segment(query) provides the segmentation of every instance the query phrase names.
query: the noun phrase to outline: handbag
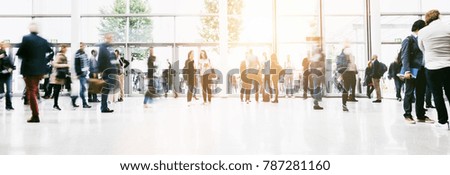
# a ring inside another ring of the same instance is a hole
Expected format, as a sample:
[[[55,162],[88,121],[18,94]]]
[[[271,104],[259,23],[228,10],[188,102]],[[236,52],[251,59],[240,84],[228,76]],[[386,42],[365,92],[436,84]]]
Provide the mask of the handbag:
[[[88,82],[88,92],[90,93],[97,94],[101,93],[103,88],[106,84],[106,82],[104,80],[100,79],[89,79]]]
[[[56,74],[56,78],[59,79],[65,79],[67,77],[68,73],[69,73],[67,68],[59,68],[55,71],[57,71]]]

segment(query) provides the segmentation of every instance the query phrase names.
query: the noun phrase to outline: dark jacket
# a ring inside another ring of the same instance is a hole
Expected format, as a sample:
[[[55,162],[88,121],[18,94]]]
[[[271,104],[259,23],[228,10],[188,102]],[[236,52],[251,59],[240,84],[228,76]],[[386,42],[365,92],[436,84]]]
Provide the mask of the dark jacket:
[[[195,74],[196,72],[194,64],[194,60],[190,61],[189,60],[189,59],[185,61],[185,73],[183,74],[186,74],[188,79],[184,81],[187,81],[188,85],[192,85],[193,86],[195,82]]]
[[[396,78],[397,76],[397,74],[399,74],[401,70],[402,66],[402,65],[394,61],[394,62],[390,64],[388,73],[388,77],[389,79]]]
[[[101,73],[105,73],[105,70],[108,70],[107,74],[108,73],[118,74],[117,66],[118,62],[114,53],[114,49],[112,48],[110,44],[106,43],[102,43],[99,48],[98,63],[98,71]]]
[[[25,76],[31,76],[48,74],[50,70],[48,65],[49,59],[53,57],[54,53],[49,44],[46,40],[39,36],[35,33],[30,33],[32,34],[27,35],[22,38],[22,43],[21,43],[16,55],[22,59],[21,70],[21,74]],[[51,54],[47,57],[46,54]]]
[[[423,54],[418,45],[418,43],[417,38],[412,35],[404,39],[402,43],[401,52],[402,65],[401,72],[403,74],[407,71],[411,71],[411,68],[420,68],[424,66],[423,61]]]
[[[379,79],[383,76],[380,72],[381,67],[380,69],[381,64],[378,60],[378,59],[374,61],[373,60],[372,66],[371,77],[375,79]]]
[[[156,57],[154,56],[149,56],[148,60],[147,61],[147,78],[149,78],[149,79],[154,77],[154,73],[156,69],[156,67],[154,63],[156,61]]]
[[[4,54],[4,58],[1,58],[0,61],[0,78],[6,78],[12,75],[12,70],[15,70],[14,62],[11,59],[7,54],[5,50],[0,49],[0,55]]]
[[[90,65],[88,56],[87,55],[84,51],[80,50],[78,50],[75,55],[74,63],[75,65],[75,69],[77,76],[86,76],[89,69],[89,65]]]
[[[366,67],[365,71],[364,82],[364,86],[370,85],[372,82],[372,75],[371,77],[372,71],[372,67]]]

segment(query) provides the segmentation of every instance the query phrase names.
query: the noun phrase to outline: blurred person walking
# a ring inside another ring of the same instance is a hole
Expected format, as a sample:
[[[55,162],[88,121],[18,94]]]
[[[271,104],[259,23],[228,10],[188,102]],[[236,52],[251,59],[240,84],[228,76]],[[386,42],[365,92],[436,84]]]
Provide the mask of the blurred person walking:
[[[59,100],[59,95],[62,89],[62,87],[66,82],[67,77],[70,76],[69,67],[68,61],[66,55],[65,55],[67,51],[67,45],[62,45],[60,50],[52,64],[53,69],[51,74],[50,77],[50,84],[52,84],[54,89],[53,96],[54,102],[53,109],[58,110],[60,111],[61,109],[58,104]]]
[[[29,27],[30,34],[23,37],[19,48],[16,54],[18,57],[22,59],[21,70],[26,86],[26,95],[30,104],[30,109],[32,110],[32,114],[31,118],[26,122],[31,123],[38,123],[40,122],[38,105],[37,101],[38,89],[39,82],[43,77],[43,76],[49,72],[47,63],[49,62],[49,58],[53,58],[53,51],[50,47],[49,43],[43,38],[38,35],[38,27],[36,23],[31,23]]]
[[[79,95],[82,100],[83,109],[84,108],[91,108],[91,107],[87,102],[85,95],[86,95],[87,87],[87,79],[89,68],[89,60],[88,56],[85,52],[85,45],[84,43],[80,43],[80,49],[76,52],[74,62],[75,71],[79,81],[80,85],[80,90]],[[72,102],[72,105],[75,106],[75,102]]]
[[[214,71],[212,66],[211,61],[208,57],[208,56],[205,50],[201,50],[200,55],[200,57],[198,61],[198,67],[200,71],[201,83],[202,88],[203,104],[210,104],[211,102],[212,94],[211,83],[212,81],[210,80],[214,74]]]
[[[11,99],[12,97],[12,73],[14,69],[15,71],[14,61],[8,55],[6,51],[6,50],[9,46],[10,45],[5,42],[4,41],[0,43],[0,83],[1,89],[4,89],[5,84],[6,85],[6,89],[5,96],[6,100],[5,101],[5,109],[9,111],[14,109],[12,105]]]
[[[115,111],[108,108],[108,96],[111,91],[115,91],[118,85],[117,81],[119,81],[117,76],[118,72],[117,67],[118,62],[111,44],[112,44],[113,40],[113,33],[108,33],[104,35],[105,43],[100,44],[99,48],[98,63],[98,71],[102,74],[102,78],[106,83],[105,87],[102,88],[101,101],[101,113],[111,113]]]
[[[323,86],[325,82],[325,53],[324,55],[321,49],[322,48],[316,48],[314,53],[310,59],[310,63],[309,70],[310,73],[308,78],[309,82],[309,89],[311,93],[311,95],[314,100],[314,104],[313,109],[316,110],[321,110],[324,108],[319,105],[320,100],[321,101],[322,101],[323,93]]]
[[[151,103],[153,102],[153,97],[156,97],[157,95],[155,85],[155,79],[156,81],[154,74],[156,72],[156,68],[157,68],[155,64],[156,58],[157,57],[153,55],[153,47],[149,48],[150,52],[150,54],[147,61],[147,72],[148,84],[148,88],[145,94],[144,101],[144,108],[149,108]]]
[[[193,97],[194,89],[196,78],[196,71],[194,59],[194,53],[192,49],[191,51],[189,51],[187,60],[185,61],[185,65],[183,70],[184,78],[185,76],[185,81],[187,85],[187,98],[188,106],[189,108],[192,104],[192,102],[191,102]]]
[[[96,50],[91,50],[91,57],[89,60],[89,78],[92,79],[97,79],[99,78],[98,63],[97,57],[98,55]],[[97,94],[89,92],[88,93],[88,102],[100,102],[97,97]]]
[[[287,59],[284,65],[285,75],[285,79],[286,93],[286,97],[293,97],[294,91],[294,71],[295,69],[291,61],[291,58],[289,54],[287,57]]]

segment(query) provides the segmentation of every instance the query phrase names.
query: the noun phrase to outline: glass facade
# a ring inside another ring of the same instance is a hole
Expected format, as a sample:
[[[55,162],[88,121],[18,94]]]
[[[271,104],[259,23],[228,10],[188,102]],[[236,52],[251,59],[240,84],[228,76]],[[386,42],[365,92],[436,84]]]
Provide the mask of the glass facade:
[[[245,58],[245,53],[251,48],[262,63],[265,59],[263,53],[269,55],[274,52],[278,53],[279,62],[283,66],[289,56],[296,73],[294,80],[300,87],[302,67],[302,59],[308,56],[310,50],[317,46],[322,46],[327,60],[327,74],[333,75],[335,58],[341,51],[344,43],[349,43],[357,60],[359,78],[363,79],[364,71],[371,52],[370,43],[373,35],[367,29],[371,25],[369,8],[375,0],[257,0],[95,0],[79,0],[79,10],[81,16],[79,26],[80,40],[88,44],[89,50],[94,49],[95,44],[102,41],[102,32],[115,32],[115,45],[131,63],[129,70],[132,74],[140,69],[145,75],[148,47],[153,46],[158,59],[159,73],[168,66],[167,61],[173,62],[180,61],[178,67],[182,68],[188,52],[193,49],[196,60],[201,50],[206,50],[214,65],[224,72],[239,67],[239,62]],[[0,4],[0,23],[4,25],[0,31],[0,40],[8,40],[14,48],[19,44],[23,35],[28,33],[27,26],[32,21],[36,21],[40,26],[40,35],[57,45],[61,43],[71,44],[72,35],[72,0],[16,0]],[[398,52],[401,40],[410,34],[410,27],[414,21],[423,17],[424,12],[433,9],[439,9],[443,15],[443,19],[450,22],[450,8],[447,4],[447,0],[378,0],[379,24],[379,33],[381,48],[379,55],[381,61],[388,65],[393,61]],[[130,74],[126,90],[128,94],[141,93],[135,84],[137,75]],[[332,95],[338,93],[332,83],[327,83],[327,94]],[[21,91],[20,81],[15,81],[13,90],[17,93]],[[386,80],[385,85],[388,93],[393,87],[393,83]],[[21,77],[17,71],[15,72],[15,80]],[[226,9],[226,13],[221,13],[219,9]],[[14,54],[16,49],[12,48],[10,52]],[[21,63],[16,58],[17,66]],[[301,88],[295,93],[302,93]],[[71,54],[76,50],[71,49]]]

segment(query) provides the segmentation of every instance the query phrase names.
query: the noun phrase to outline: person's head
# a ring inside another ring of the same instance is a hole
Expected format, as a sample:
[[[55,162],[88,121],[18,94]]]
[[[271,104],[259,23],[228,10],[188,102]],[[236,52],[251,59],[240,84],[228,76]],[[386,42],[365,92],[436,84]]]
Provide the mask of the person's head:
[[[401,59],[402,52],[399,52],[396,58],[395,62],[397,63],[401,63],[402,61],[402,57]]]
[[[153,47],[149,47],[149,53],[152,57],[154,53],[154,48]]]
[[[277,56],[276,53],[273,53],[271,56],[271,61],[274,62],[278,62]]]
[[[208,59],[208,58],[207,54],[205,50],[201,50],[200,55],[200,59]]]
[[[426,25],[425,21],[420,19],[420,20],[415,21],[413,25],[412,26],[411,31],[413,32],[417,32],[421,29],[426,26]]]
[[[114,37],[113,33],[107,33],[105,34],[104,35],[104,39],[106,43],[112,43],[113,41],[113,37]]]
[[[426,24],[429,24],[434,21],[439,19],[440,17],[440,12],[437,10],[432,10],[428,11],[425,15],[425,20]]]
[[[39,28],[37,23],[33,22],[31,24],[30,22],[29,29],[30,33],[37,33],[35,34],[39,33]]]
[[[194,51],[192,50],[188,52],[188,60],[193,60],[194,58]]]
[[[64,45],[61,45],[60,52],[64,54],[66,53],[67,49],[68,46],[66,44],[62,44]]]
[[[120,53],[119,50],[116,49],[114,52],[116,57],[120,57]]]
[[[6,43],[8,42],[3,41],[1,42],[0,43],[0,48],[3,49],[10,47],[8,46],[10,45]]]
[[[372,61],[374,61],[378,59],[378,56],[377,55],[373,55],[372,57]]]
[[[367,65],[369,68],[372,67],[372,61],[370,59],[368,62],[368,65]]]
[[[97,51],[95,50],[91,50],[91,55],[95,57],[97,56]]]
[[[86,47],[84,43],[82,42],[80,42],[80,50],[83,51],[84,51],[85,47]]]

